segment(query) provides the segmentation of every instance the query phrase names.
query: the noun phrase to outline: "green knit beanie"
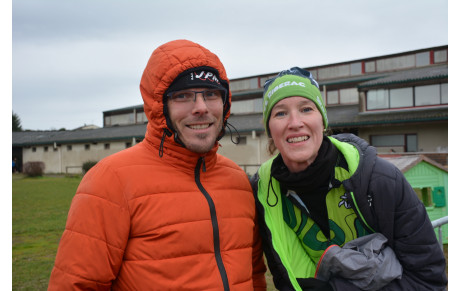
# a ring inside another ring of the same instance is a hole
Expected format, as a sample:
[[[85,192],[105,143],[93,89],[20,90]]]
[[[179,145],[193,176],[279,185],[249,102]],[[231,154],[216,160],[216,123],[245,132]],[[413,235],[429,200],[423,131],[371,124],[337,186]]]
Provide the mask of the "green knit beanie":
[[[313,101],[320,112],[323,118],[324,129],[326,129],[328,125],[328,119],[325,105],[320,92],[318,83],[313,78],[310,72],[297,67],[290,68],[292,69],[282,71],[275,77],[266,81],[264,86],[263,105],[263,117],[265,129],[269,137],[271,137],[268,125],[271,112],[274,105],[284,98],[296,96],[304,97]]]

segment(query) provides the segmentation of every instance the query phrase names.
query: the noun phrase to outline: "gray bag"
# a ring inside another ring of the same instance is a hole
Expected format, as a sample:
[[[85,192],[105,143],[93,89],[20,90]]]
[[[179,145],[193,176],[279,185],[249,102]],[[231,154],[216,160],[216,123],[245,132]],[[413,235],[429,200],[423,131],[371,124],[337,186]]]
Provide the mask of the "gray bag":
[[[347,280],[362,290],[377,290],[383,287],[395,279],[400,279],[402,275],[403,270],[395,254],[391,248],[385,245],[387,241],[386,237],[379,233],[372,234],[358,238],[345,244],[342,248],[336,245],[327,249],[317,267],[316,278],[321,280],[328,281],[337,276]]]

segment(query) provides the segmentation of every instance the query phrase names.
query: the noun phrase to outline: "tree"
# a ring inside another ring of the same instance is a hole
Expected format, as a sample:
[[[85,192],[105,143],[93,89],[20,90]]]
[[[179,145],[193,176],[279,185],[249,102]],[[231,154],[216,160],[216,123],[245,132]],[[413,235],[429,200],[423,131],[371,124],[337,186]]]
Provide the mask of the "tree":
[[[19,116],[15,113],[13,111],[12,118],[12,131],[21,131],[23,130],[21,124],[21,122]]]

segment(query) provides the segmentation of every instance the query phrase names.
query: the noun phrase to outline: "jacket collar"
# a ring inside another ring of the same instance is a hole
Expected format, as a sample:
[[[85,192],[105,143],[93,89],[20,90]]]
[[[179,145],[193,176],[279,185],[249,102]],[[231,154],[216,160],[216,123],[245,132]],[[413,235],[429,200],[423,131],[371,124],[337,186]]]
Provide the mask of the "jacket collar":
[[[193,172],[197,163],[201,157],[204,159],[204,169],[208,170],[213,168],[215,165],[217,160],[217,156],[218,142],[216,142],[213,148],[209,152],[205,154],[201,154],[193,152],[182,146],[169,140],[163,143],[162,150],[162,154],[161,161],[167,163],[174,167],[179,168],[187,172]],[[161,139],[155,135],[146,137],[145,141],[151,150],[153,155],[160,155]],[[147,129],[147,136],[149,132]]]

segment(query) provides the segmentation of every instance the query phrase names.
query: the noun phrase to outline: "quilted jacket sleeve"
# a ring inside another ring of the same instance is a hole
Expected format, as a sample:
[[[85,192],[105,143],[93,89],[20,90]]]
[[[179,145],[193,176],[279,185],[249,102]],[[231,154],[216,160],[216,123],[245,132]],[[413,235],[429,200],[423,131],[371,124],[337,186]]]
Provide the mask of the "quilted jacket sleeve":
[[[130,220],[126,202],[123,196],[123,188],[115,172],[104,165],[98,164],[89,171],[80,184],[72,201],[68,215],[65,229],[60,241],[54,267],[51,274],[48,290],[109,290],[112,282],[116,277],[122,262],[123,255],[130,229]]]

